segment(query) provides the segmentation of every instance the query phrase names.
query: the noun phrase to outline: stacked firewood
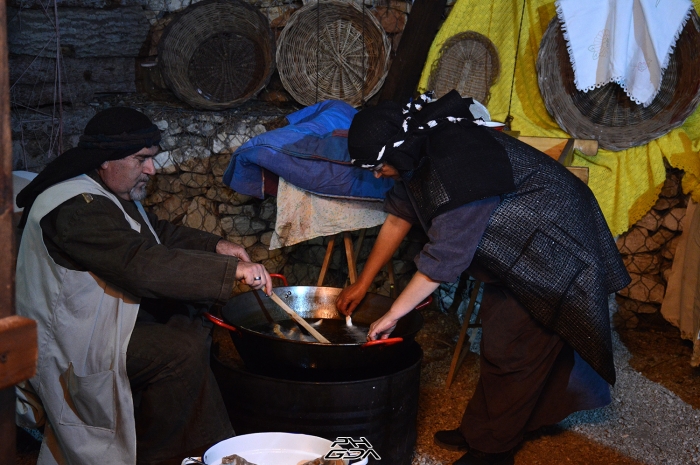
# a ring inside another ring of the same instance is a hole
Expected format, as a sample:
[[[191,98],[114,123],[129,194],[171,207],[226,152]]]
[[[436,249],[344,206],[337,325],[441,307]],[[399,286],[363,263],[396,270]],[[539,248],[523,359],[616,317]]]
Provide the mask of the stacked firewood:
[[[666,290],[666,284],[682,229],[682,220],[685,215],[688,197],[682,193],[681,186],[682,171],[669,170],[666,181],[655,205],[645,216],[617,240],[617,245],[632,279],[631,284],[619,292],[616,297],[619,307],[618,312],[615,316],[615,324],[624,327],[636,327],[639,321],[638,314],[653,314],[659,312]]]

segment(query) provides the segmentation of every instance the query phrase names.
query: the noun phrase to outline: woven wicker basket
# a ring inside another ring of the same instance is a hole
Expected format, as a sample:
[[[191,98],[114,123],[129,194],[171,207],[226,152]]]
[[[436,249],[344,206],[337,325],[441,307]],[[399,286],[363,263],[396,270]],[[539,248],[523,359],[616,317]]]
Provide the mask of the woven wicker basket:
[[[166,84],[180,99],[199,109],[222,109],[234,107],[251,98],[266,85],[274,69],[275,42],[267,20],[257,9],[239,0],[204,0],[185,9],[166,28],[159,44],[159,66]]]
[[[309,105],[328,99],[342,100],[353,106],[359,106],[381,88],[388,71],[390,45],[387,37],[378,21],[370,11],[364,11],[353,4],[334,1],[311,2],[294,13],[278,39],[277,66],[283,86],[300,104]]]
[[[439,56],[432,68],[427,88],[434,90],[438,98],[453,89],[457,90],[463,97],[470,97],[486,105],[490,97],[490,89],[500,73],[500,63],[497,50],[493,43],[483,35],[472,31],[468,31],[456,35],[447,40],[440,49]]]
[[[573,72],[558,18],[553,19],[542,39],[537,61],[539,87],[547,109],[561,127],[574,138],[598,140],[600,147],[610,150],[621,150],[645,144],[681,125],[696,108],[700,99],[700,23],[697,13],[693,12],[692,18],[687,24],[677,43],[662,80],[660,91],[648,107],[634,103],[618,84],[612,83],[587,92],[575,89]]]

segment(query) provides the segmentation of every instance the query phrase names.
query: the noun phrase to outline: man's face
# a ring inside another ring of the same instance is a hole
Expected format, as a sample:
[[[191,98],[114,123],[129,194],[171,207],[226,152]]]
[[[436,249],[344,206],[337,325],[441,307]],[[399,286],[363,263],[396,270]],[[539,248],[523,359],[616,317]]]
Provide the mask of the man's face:
[[[149,148],[145,148],[134,154],[122,159],[104,162],[98,170],[98,173],[102,180],[112,192],[122,199],[137,201],[143,200],[146,196],[146,186],[149,180],[149,176],[155,175],[155,169],[153,159],[158,152],[158,146],[154,146]]]

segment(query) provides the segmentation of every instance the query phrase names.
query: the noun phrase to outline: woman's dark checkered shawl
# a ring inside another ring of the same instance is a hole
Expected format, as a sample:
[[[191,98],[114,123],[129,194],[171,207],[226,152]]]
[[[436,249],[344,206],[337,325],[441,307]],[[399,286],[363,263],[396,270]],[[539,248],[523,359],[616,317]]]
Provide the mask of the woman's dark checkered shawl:
[[[538,321],[561,336],[611,385],[615,382],[608,300],[609,294],[626,286],[630,280],[605,220],[594,196],[587,186],[556,161],[527,145],[507,135],[493,131],[492,135],[505,147],[512,166],[516,191],[503,195],[499,205],[493,213],[478,248],[474,259],[501,278],[518,299]]]

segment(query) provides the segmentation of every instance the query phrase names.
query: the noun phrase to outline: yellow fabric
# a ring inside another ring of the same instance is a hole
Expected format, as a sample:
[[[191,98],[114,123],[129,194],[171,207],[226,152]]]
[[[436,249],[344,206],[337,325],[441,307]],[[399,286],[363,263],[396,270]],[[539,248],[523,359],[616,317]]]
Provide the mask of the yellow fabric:
[[[505,121],[512,92],[511,114],[514,118],[510,128],[526,136],[569,137],[548,113],[539,90],[536,68],[536,62],[541,39],[556,11],[553,0],[527,0],[523,15],[523,0],[458,0],[433,41],[419,85],[419,91],[426,91],[431,70],[445,41],[456,34],[470,30],[483,34],[496,45],[501,63],[501,73],[491,90],[488,108],[494,121]],[[613,234],[621,234],[645,215],[655,203],[666,176],[663,158],[667,159],[671,165],[686,171],[683,182],[683,192],[691,193],[696,202],[700,200],[700,111],[696,110],[681,127],[643,146],[616,152],[600,149],[595,157],[586,157],[576,152],[573,165],[589,167],[589,186],[595,195]],[[523,18],[514,83],[512,86],[515,55],[521,18]],[[700,0],[694,0],[697,10]]]

